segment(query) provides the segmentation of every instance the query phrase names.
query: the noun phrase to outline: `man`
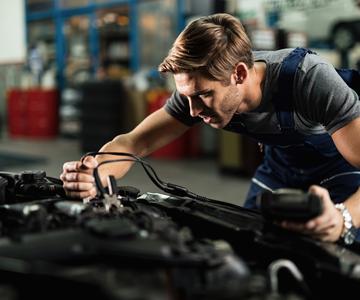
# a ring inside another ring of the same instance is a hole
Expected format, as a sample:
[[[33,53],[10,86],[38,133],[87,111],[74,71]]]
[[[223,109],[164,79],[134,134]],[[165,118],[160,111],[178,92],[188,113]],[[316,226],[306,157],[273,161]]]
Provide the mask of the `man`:
[[[264,162],[255,173],[245,206],[255,207],[255,197],[262,189],[273,190],[285,187],[299,188],[318,195],[323,202],[324,211],[321,215],[305,223],[281,222],[283,227],[304,233],[324,241],[334,241],[348,237],[350,227],[360,227],[360,173],[358,169],[360,165],[360,105],[358,95],[345,83],[332,66],[313,53],[307,51],[287,49],[276,51],[254,52],[241,24],[236,18],[226,14],[216,14],[196,20],[187,26],[176,40],[168,55],[159,66],[159,72],[173,74],[177,90],[163,107],[149,116],[130,132],[116,137],[102,147],[100,151],[115,151],[130,152],[139,156],[145,156],[184,133],[191,126],[202,121],[214,128],[223,129],[250,135],[265,144]],[[82,165],[79,161],[65,163],[61,176],[68,196],[82,198],[91,197],[96,194],[92,172],[98,161],[111,158],[105,156],[96,158],[87,157]],[[120,178],[130,169],[130,164],[108,164],[102,174],[112,174]],[[299,65],[293,62],[294,57],[301,58]],[[342,202],[346,205],[333,205]]]

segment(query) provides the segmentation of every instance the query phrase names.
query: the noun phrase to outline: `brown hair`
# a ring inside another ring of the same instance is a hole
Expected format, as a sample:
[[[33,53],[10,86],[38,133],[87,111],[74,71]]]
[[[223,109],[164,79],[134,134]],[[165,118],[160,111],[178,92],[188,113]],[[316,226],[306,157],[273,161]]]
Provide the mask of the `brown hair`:
[[[208,78],[220,81],[229,84],[230,76],[237,63],[244,62],[250,69],[254,64],[250,41],[240,21],[236,18],[228,14],[222,13],[199,18],[188,25],[182,32],[175,41],[167,56],[159,66],[158,70],[163,73],[168,72],[175,74],[184,72],[186,73],[198,71]]]

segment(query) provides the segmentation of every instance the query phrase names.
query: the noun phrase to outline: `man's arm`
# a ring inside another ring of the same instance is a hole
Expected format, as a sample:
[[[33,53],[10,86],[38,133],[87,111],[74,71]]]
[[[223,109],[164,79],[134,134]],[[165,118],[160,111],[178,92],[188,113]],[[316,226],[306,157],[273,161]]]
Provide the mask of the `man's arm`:
[[[360,169],[360,116],[332,134],[332,138],[337,148],[344,158],[351,164]],[[344,202],[352,217],[355,227],[360,227],[360,189],[348,199]]]
[[[180,122],[166,112],[164,108],[161,108],[147,117],[134,129],[130,133],[119,135],[102,147],[99,151],[107,151],[128,152],[141,157],[147,156],[156,150],[172,141],[184,133],[189,127]],[[122,163],[118,164],[112,164],[104,165],[101,172],[111,174],[118,178],[124,175],[130,167],[131,164]],[[114,156],[107,156],[103,155],[96,158],[98,162],[109,159],[114,159]]]
[[[339,239],[343,229],[344,221],[340,211],[336,209],[334,204],[331,200],[330,196],[327,190],[319,186],[311,186],[309,192],[315,194],[321,198],[323,202],[324,211],[321,215],[305,223],[283,222],[282,225],[285,228],[305,233],[324,241],[330,241],[334,242]],[[338,150],[348,162],[356,167],[360,168],[360,117],[358,117],[333,133],[332,138]],[[355,227],[360,227],[360,186],[357,191],[343,202],[351,215],[353,223]]]
[[[327,190],[313,185],[309,190],[322,198],[324,205],[324,213],[320,216],[312,220],[305,224],[305,231],[309,231],[313,235],[325,241],[337,241],[340,237],[344,225],[344,221],[342,215],[335,207],[331,200]],[[354,166],[360,169],[360,117],[358,117],[333,133],[332,138],[338,150],[347,161]],[[359,189],[352,195],[343,202],[350,213],[354,227],[360,227],[360,186]]]
[[[105,145],[98,151],[127,152],[140,156],[145,156],[167,144],[185,132],[189,127],[180,122],[166,112],[164,108],[162,108],[147,117],[134,129],[130,132],[125,134],[119,135]],[[99,162],[110,159],[115,159],[115,156],[100,155],[96,157],[96,161],[88,156],[82,165],[80,161],[66,162],[63,167],[63,172],[60,176],[64,183],[63,185],[68,195],[75,198],[85,198],[95,196],[96,190],[93,185],[94,181],[92,174],[94,168]],[[100,167],[100,175],[104,184],[106,176],[112,174],[117,178],[122,177],[130,168],[133,163],[127,162],[121,163],[107,164]]]
[[[337,148],[344,158],[351,164],[360,169],[360,116],[349,123],[345,126],[339,129],[332,134],[332,138]]]

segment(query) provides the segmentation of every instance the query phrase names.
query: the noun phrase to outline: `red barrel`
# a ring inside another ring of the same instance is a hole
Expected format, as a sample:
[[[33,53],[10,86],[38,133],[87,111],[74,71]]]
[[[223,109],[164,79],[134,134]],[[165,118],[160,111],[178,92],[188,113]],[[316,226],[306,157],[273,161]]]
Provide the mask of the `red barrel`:
[[[58,94],[57,90],[50,90],[32,89],[28,91],[28,104],[27,108],[28,122],[28,128],[27,135],[30,137],[39,137],[48,138],[55,137],[58,133],[58,127],[59,123],[58,110],[59,103],[58,102]]]
[[[17,89],[12,89],[7,92],[7,124],[9,135],[12,137],[22,137],[26,136],[27,128],[27,96],[25,91]]]
[[[8,92],[8,132],[11,137],[22,137],[45,138],[51,138],[56,137],[58,133],[59,121],[58,111],[59,103],[59,98],[58,91],[51,89],[52,90],[33,89],[25,90],[13,89]]]

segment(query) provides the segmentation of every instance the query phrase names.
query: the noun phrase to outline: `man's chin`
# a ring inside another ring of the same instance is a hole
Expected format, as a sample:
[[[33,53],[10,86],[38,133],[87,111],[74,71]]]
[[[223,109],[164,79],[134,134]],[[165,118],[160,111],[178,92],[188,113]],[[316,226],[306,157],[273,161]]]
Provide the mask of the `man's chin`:
[[[226,120],[218,118],[208,118],[210,119],[205,119],[203,120],[205,124],[209,125],[214,128],[217,129],[221,129],[225,127],[230,121],[231,120]]]
[[[213,128],[217,129],[221,129],[225,127],[226,124],[224,124],[221,122],[217,123],[210,123],[209,125]]]
[[[226,118],[227,119],[221,119],[216,122],[211,123],[210,125],[214,128],[218,129],[222,129],[227,126],[230,122],[231,121],[231,117],[230,119]]]

